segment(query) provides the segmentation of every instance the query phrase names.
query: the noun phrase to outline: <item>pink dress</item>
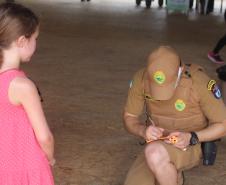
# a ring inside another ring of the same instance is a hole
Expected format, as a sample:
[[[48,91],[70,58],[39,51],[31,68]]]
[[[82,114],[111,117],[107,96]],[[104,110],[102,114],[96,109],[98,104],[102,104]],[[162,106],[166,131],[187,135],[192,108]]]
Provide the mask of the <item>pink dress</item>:
[[[10,103],[8,96],[8,91],[10,83],[14,78],[19,77],[23,77],[26,75],[21,71],[12,69],[4,72],[0,74],[0,185],[53,185],[54,183],[52,175],[51,170],[46,157],[44,153],[41,149],[38,143],[34,134],[33,130],[23,106],[16,106]]]

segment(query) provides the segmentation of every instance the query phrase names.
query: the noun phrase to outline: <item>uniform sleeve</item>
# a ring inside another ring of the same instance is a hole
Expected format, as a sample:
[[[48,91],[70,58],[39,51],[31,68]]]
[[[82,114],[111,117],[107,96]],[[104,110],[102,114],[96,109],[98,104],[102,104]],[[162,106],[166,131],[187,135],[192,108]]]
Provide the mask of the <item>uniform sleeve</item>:
[[[197,90],[200,101],[200,105],[203,112],[209,122],[209,124],[219,123],[224,121],[225,119],[226,121],[226,108],[223,102],[219,88],[214,80],[210,79],[204,72],[200,71],[199,71],[197,72],[196,72],[193,79],[194,87]]]
[[[138,116],[142,114],[144,105],[143,88],[142,82],[144,71],[145,70],[140,70],[135,74],[133,79],[130,84],[130,87],[128,93],[127,101],[125,107],[125,111],[131,114],[136,115]]]

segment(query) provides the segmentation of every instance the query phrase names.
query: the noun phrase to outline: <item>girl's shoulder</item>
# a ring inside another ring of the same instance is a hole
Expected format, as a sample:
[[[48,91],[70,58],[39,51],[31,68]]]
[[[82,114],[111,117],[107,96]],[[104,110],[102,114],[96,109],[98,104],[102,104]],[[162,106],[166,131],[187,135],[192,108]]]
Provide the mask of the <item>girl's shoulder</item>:
[[[28,78],[25,76],[17,76],[11,81],[9,89],[9,96],[10,102],[14,104],[15,105],[20,105],[22,101],[22,100],[27,99],[32,99],[37,93],[37,89],[33,81]]]
[[[15,76],[17,77],[12,80],[12,85],[16,88],[18,89],[16,90],[27,91],[28,91],[34,88],[36,88],[36,87],[33,81],[25,76]]]

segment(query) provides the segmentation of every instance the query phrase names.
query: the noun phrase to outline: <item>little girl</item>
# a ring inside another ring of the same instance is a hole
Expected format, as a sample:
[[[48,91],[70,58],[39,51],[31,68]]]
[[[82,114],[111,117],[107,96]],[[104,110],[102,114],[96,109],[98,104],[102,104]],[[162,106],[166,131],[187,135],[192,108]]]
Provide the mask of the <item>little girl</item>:
[[[35,14],[30,10],[21,5],[12,3],[4,3],[0,5],[0,185],[53,185],[54,183],[50,167],[55,164],[54,153],[54,140],[44,115],[36,87],[32,81],[28,79],[24,73],[19,69],[20,63],[28,63],[30,60],[36,48],[36,42],[39,32],[39,21]]]

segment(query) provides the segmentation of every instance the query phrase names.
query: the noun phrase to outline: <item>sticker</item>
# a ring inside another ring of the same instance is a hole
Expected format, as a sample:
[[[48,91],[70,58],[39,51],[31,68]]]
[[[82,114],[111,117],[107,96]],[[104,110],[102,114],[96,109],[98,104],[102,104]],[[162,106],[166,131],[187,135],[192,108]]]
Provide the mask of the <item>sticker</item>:
[[[173,136],[169,138],[170,143],[172,144],[176,144],[178,141],[178,137],[177,136]]]
[[[165,74],[161,71],[156,71],[154,74],[154,78],[155,82],[159,84],[163,84],[165,81]]]
[[[175,106],[176,110],[181,111],[183,111],[185,109],[186,105],[183,100],[179,99],[177,99],[175,103]]]
[[[131,80],[129,84],[129,87],[132,88],[133,84],[133,80]]]
[[[221,92],[218,86],[218,85],[215,84],[212,90],[213,95],[214,93],[215,98],[220,99],[221,97]]]
[[[210,80],[207,85],[207,89],[210,91],[212,91],[214,86],[216,83],[216,81],[214,80]]]

